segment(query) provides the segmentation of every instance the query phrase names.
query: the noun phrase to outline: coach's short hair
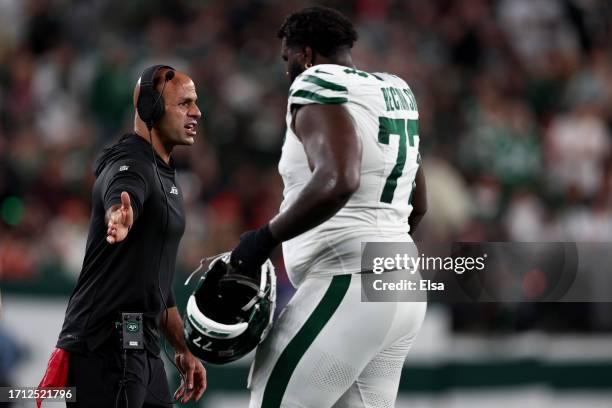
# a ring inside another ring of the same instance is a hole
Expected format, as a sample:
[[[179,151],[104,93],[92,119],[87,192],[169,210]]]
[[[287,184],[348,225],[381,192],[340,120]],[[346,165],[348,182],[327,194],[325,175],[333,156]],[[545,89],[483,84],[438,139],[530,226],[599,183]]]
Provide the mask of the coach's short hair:
[[[309,46],[316,52],[328,57],[335,55],[339,50],[351,48],[358,37],[351,21],[339,12],[334,9],[318,6],[303,9],[291,14],[287,17],[281,26],[277,34],[280,39],[285,38],[287,46]]]

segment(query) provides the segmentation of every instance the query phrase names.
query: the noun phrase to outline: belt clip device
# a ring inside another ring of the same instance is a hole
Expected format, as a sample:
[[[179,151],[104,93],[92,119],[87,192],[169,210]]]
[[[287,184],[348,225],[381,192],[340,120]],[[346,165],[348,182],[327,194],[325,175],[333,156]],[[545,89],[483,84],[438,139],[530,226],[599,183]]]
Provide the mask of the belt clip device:
[[[143,320],[143,313],[122,313],[121,326],[121,331],[122,349],[133,349],[142,350],[144,347]]]

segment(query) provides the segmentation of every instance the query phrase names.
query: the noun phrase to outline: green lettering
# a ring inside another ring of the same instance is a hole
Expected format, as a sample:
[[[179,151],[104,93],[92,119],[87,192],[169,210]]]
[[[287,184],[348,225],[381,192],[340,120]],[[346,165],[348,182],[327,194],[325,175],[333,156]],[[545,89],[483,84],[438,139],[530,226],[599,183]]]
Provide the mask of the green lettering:
[[[389,94],[387,89],[385,88],[381,88],[385,102],[387,111],[392,111],[393,109],[391,103]]]
[[[399,97],[401,108],[404,110],[409,110],[408,102],[401,91],[402,90],[397,89],[396,91]]]
[[[400,108],[399,102],[398,101],[399,97],[396,89],[391,87],[389,90],[392,97],[393,103],[395,110],[399,110]]]
[[[405,94],[409,101],[410,109],[413,110],[417,110],[416,100],[415,99],[414,95],[411,91],[410,89],[403,89],[404,94]]]
[[[344,69],[343,73],[344,72],[348,74],[356,74],[363,77],[368,77],[368,75],[366,72],[357,70],[353,68],[346,68],[348,69]]]

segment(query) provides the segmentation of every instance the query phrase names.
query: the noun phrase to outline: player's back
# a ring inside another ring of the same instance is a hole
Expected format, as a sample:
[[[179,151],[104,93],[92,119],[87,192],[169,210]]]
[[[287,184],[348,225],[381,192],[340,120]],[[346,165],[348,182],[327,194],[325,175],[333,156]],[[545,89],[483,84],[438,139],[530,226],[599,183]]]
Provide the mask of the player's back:
[[[283,244],[285,261],[290,278],[294,284],[299,284],[306,275],[330,275],[359,272],[361,242],[374,241],[410,241],[408,219],[412,209],[410,201],[419,164],[418,110],[414,96],[408,85],[401,79],[393,75],[382,73],[369,73],[337,65],[326,64],[312,67],[296,78],[289,91],[287,118],[287,131],[279,168],[285,184],[284,199],[281,210],[294,201],[310,178],[311,174],[303,147],[291,128],[292,118],[291,106],[310,104],[343,104],[350,114],[363,147],[360,186],[342,209],[330,219],[317,227]]]

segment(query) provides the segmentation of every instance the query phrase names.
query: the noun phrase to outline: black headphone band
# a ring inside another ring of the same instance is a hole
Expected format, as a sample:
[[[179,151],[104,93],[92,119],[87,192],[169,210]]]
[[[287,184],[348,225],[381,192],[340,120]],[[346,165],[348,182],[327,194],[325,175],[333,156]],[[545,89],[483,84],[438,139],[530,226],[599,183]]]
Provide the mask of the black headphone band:
[[[172,67],[167,65],[157,64],[159,65],[154,65],[149,67],[145,69],[141,75],[141,80],[140,85],[142,88],[143,84],[150,85],[152,85],[156,74],[160,69],[166,68],[174,71],[175,69]]]

